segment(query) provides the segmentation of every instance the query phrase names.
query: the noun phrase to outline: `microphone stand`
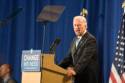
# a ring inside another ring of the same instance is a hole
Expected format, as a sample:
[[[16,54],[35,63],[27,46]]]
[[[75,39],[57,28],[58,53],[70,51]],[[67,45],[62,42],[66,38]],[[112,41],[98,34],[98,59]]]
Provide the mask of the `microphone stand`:
[[[43,22],[43,32],[42,36],[43,34],[42,38],[43,36],[42,45],[42,52],[41,50],[42,54],[44,50],[45,39],[46,33],[46,29],[47,21]]]
[[[42,55],[41,56],[42,58],[40,60],[41,63],[39,64],[42,65],[40,71],[42,70],[43,64],[43,57],[44,59],[43,55],[45,42],[46,30],[47,21],[45,21],[42,23],[43,27],[43,34],[42,38],[43,36],[42,45],[42,51],[41,49]],[[42,79],[44,79],[42,77],[43,73],[41,71],[41,78],[40,83],[42,83]]]

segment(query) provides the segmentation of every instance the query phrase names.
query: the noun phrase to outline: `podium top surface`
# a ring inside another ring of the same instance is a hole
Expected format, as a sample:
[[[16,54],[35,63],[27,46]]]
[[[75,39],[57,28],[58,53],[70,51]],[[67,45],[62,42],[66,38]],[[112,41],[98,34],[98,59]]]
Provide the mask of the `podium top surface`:
[[[38,22],[46,22],[44,21],[52,22],[56,22],[59,18],[63,12],[65,8],[64,6],[58,5],[48,5],[44,7],[38,16],[37,19]]]

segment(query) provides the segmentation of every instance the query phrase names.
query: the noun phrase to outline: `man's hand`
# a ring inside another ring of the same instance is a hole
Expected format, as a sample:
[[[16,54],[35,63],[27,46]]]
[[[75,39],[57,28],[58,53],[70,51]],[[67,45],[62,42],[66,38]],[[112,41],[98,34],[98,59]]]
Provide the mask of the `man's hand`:
[[[72,67],[68,67],[67,70],[67,75],[68,77],[72,77],[72,76],[76,75],[76,73]]]

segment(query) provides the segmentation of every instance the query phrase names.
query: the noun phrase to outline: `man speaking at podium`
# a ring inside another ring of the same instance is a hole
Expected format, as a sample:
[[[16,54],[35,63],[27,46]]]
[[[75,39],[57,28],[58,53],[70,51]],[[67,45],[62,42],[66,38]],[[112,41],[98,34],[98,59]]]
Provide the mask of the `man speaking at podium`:
[[[76,35],[76,36],[73,40],[71,44],[70,51],[69,49],[68,55],[60,64],[60,66],[67,69],[67,76],[70,77],[74,77],[74,83],[98,83],[98,67],[97,54],[97,50],[96,41],[95,37],[90,34],[87,30],[87,22],[85,17],[83,16],[75,16],[73,19],[73,27],[75,28],[73,28]]]

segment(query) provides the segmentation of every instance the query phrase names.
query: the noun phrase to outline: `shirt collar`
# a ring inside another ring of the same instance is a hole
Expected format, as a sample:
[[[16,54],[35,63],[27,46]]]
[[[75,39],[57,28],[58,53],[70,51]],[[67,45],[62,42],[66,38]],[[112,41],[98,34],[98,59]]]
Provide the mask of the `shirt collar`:
[[[10,76],[6,76],[4,79],[4,83],[8,83],[7,82],[10,78]]]

